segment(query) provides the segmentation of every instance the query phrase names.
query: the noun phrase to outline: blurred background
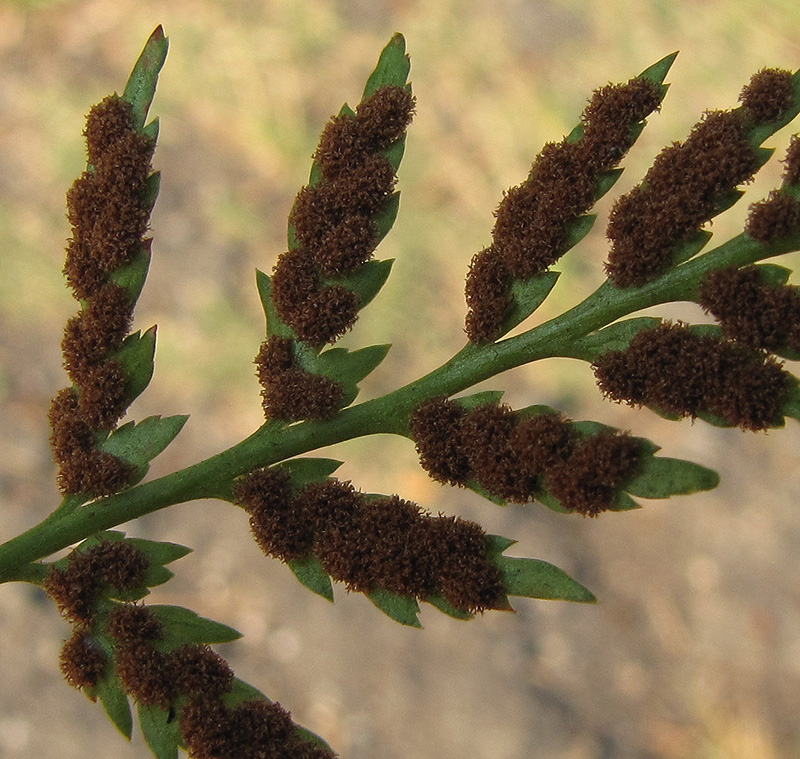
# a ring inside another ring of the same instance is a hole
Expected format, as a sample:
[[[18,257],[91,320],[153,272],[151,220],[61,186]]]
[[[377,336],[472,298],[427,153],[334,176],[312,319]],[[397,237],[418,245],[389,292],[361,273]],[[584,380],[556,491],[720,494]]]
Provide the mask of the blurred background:
[[[162,172],[162,190],[152,221],[154,263],[137,311],[137,327],[160,326],[155,378],[128,418],[190,412],[191,419],[176,443],[152,466],[155,475],[191,464],[239,441],[262,422],[252,362],[265,328],[253,281],[255,267],[269,271],[285,244],[285,220],[324,124],[346,99],[354,106],[382,47],[396,30],[406,34],[418,107],[400,174],[401,214],[378,256],[397,258],[392,278],[342,346],[395,343],[386,361],[363,386],[364,397],[379,395],[436,367],[463,344],[463,279],[472,254],[486,245],[502,190],[522,180],[541,145],[570,131],[594,87],[625,80],[678,48],[667,99],[629,156],[619,192],[637,182],[660,147],[683,138],[705,108],[731,108],[750,75],[764,66],[800,67],[800,7],[795,0],[660,0],[436,0],[228,0],[0,2],[0,539],[9,538],[44,518],[57,502],[45,410],[65,381],[59,354],[62,325],[78,308],[62,283],[66,189],[84,168],[83,119],[90,106],[123,84],[151,29],[162,23],[172,44],[152,112],[163,124],[155,164]],[[338,592],[335,606],[303,589],[285,567],[260,555],[240,510],[214,501],[180,505],[127,526],[131,534],[186,543],[196,551],[173,567],[179,574],[150,601],[181,604],[242,630],[243,640],[219,648],[241,676],[292,711],[295,720],[324,735],[344,758],[427,759],[789,759],[800,755],[800,518],[800,449],[797,426],[756,435],[664,420],[602,401],[586,365],[562,360],[519,369],[486,385],[504,390],[511,406],[545,403],[652,438],[671,456],[692,459],[721,471],[722,485],[714,493],[647,503],[642,510],[590,520],[560,516],[536,505],[503,509],[427,480],[409,442],[390,439],[355,441],[323,453],[348,460],[340,473],[367,492],[399,493],[434,512],[457,513],[520,542],[508,553],[546,559],[564,568],[600,596],[596,607],[516,599],[517,614],[494,613],[464,624],[425,607],[422,631],[399,627],[360,596]],[[75,759],[89,755],[141,759],[150,755],[140,735],[126,744],[101,711],[62,681],[56,662],[68,628],[41,592],[4,585],[0,590],[0,758]],[[602,278],[604,215],[617,191],[598,205],[601,217],[592,235],[560,264],[564,277],[535,320],[552,317],[594,289]],[[779,150],[740,204],[712,225],[718,240],[740,231],[747,205],[777,185],[788,129],[767,142]],[[659,313],[699,320],[699,310],[684,305]]]

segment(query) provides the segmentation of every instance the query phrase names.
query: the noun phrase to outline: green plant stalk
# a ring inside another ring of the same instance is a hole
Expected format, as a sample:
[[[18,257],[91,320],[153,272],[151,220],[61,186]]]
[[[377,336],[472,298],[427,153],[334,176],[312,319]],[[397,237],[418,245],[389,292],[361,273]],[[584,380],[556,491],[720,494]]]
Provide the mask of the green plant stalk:
[[[101,531],[173,505],[205,497],[232,500],[232,480],[250,471],[353,438],[379,433],[406,435],[409,415],[422,401],[435,396],[452,396],[504,371],[543,358],[574,355],[570,348],[576,341],[613,322],[647,307],[692,297],[705,273],[721,266],[741,266],[798,249],[800,239],[787,239],[765,246],[742,234],[706,253],[693,258],[644,287],[620,289],[605,281],[593,294],[567,312],[517,336],[487,345],[469,344],[447,362],[421,378],[383,396],[346,409],[329,421],[305,422],[287,427],[269,421],[242,442],[201,462],[73,510],[57,509],[44,521],[0,546],[0,582],[25,581],[40,584],[45,576],[45,567],[33,563]]]

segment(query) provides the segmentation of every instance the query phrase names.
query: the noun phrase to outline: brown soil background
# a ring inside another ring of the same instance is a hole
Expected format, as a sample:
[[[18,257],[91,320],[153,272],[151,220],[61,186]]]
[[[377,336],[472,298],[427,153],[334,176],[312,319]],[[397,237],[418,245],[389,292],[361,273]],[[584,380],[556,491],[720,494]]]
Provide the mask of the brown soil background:
[[[397,259],[393,277],[343,345],[396,344],[386,361],[364,385],[364,397],[380,394],[437,366],[463,344],[463,278],[471,255],[486,244],[501,190],[522,180],[541,145],[570,131],[593,87],[629,78],[676,48],[683,50],[668,79],[673,89],[629,157],[619,192],[636,182],[661,146],[683,137],[704,109],[732,107],[748,76],[764,66],[800,67],[800,12],[795,1],[593,2],[322,0],[205,0],[27,3],[0,1],[0,538],[9,538],[44,518],[57,502],[45,415],[48,401],[65,382],[58,352],[62,325],[76,309],[61,281],[65,190],[83,168],[82,120],[90,105],[122,84],[146,37],[161,22],[172,44],[152,113],[161,117],[162,134],[155,160],[163,185],[152,223],[155,261],[137,311],[137,326],[160,325],[156,376],[130,415],[192,413],[185,431],[153,467],[153,476],[188,465],[237,442],[261,423],[258,390],[251,364],[264,330],[252,271],[271,267],[284,246],[285,220],[324,122],[346,100],[354,104],[383,44],[399,29],[407,37],[418,109],[401,173],[402,205],[399,221],[378,254]],[[401,628],[360,597],[339,593],[334,606],[304,590],[285,568],[258,553],[241,511],[215,501],[178,506],[126,526],[131,534],[186,543],[196,551],[176,565],[177,577],[151,595],[152,602],[180,603],[245,632],[243,640],[220,648],[240,675],[291,710],[296,720],[323,734],[346,759],[418,757],[422,759],[789,759],[800,755],[800,557],[800,450],[797,425],[757,436],[662,420],[601,401],[586,365],[563,361],[520,369],[486,385],[505,389],[511,406],[549,402],[576,418],[592,418],[649,436],[670,456],[689,458],[721,471],[723,483],[714,493],[649,503],[641,511],[590,520],[562,517],[537,506],[501,508],[426,480],[407,441],[359,440],[323,453],[347,460],[343,475],[365,491],[402,494],[432,511],[462,514],[520,542],[509,553],[551,560],[587,585],[601,598],[596,607],[517,599],[517,614],[494,613],[464,625],[426,607],[423,631]],[[149,757],[140,734],[127,745],[101,711],[61,680],[56,659],[68,627],[35,587],[0,588],[0,758]],[[564,279],[535,320],[550,318],[596,287],[602,277],[606,198],[594,234],[563,262]],[[712,226],[717,240],[738,233],[747,199]],[[750,202],[776,185],[781,166],[774,160],[749,190]],[[697,310],[675,306],[668,315],[698,320]],[[767,143],[782,150],[789,136],[782,132]]]

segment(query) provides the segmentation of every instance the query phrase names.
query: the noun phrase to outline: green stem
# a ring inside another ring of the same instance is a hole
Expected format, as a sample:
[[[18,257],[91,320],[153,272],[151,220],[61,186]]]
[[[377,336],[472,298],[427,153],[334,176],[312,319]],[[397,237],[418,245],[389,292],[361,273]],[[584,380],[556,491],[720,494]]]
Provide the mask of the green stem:
[[[35,580],[41,572],[32,564],[95,533],[181,502],[206,498],[232,499],[232,481],[237,477],[255,469],[357,437],[381,433],[406,435],[409,415],[422,401],[435,396],[451,396],[509,369],[546,357],[569,355],[570,344],[624,316],[661,303],[691,298],[705,273],[720,266],[742,265],[799,248],[798,239],[765,246],[742,234],[728,242],[673,269],[653,283],[637,288],[619,289],[605,281],[592,295],[565,313],[518,336],[488,345],[467,345],[448,362],[423,377],[384,396],[343,410],[333,420],[299,423],[288,427],[270,421],[245,440],[210,458],[176,472],[75,509],[62,506],[41,523],[0,546],[0,583],[15,580]]]

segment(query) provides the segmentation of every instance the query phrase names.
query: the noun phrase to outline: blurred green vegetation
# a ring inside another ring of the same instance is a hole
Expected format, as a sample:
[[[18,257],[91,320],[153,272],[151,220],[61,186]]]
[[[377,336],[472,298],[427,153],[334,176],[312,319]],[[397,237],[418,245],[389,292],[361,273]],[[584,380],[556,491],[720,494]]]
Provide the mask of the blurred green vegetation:
[[[63,193],[83,167],[82,120],[91,105],[122,83],[151,29],[162,23],[172,45],[152,111],[163,127],[154,165],[162,171],[162,190],[152,222],[155,261],[137,312],[137,327],[160,325],[155,379],[132,413],[192,413],[189,427],[161,466],[181,466],[235,442],[261,423],[258,389],[250,364],[263,334],[263,319],[254,286],[255,267],[269,271],[285,244],[286,216],[307,173],[320,129],[345,99],[354,105],[381,48],[395,31],[404,32],[412,59],[412,83],[419,103],[400,174],[400,218],[377,254],[397,259],[392,278],[343,345],[394,342],[390,356],[363,389],[366,395],[379,394],[436,366],[463,344],[463,281],[471,256],[488,243],[495,208],[504,189],[521,181],[544,141],[558,140],[573,127],[592,89],[611,81],[624,81],[675,49],[682,50],[669,76],[673,89],[633,150],[616,189],[597,206],[601,215],[590,237],[563,261],[561,282],[535,319],[551,318],[595,288],[602,278],[604,215],[617,195],[637,182],[661,147],[683,137],[705,108],[731,108],[750,75],[764,66],[800,67],[800,5],[794,0],[704,0],[692,4],[662,0],[438,0],[231,0],[0,1],[0,390],[0,452],[10,464],[0,480],[0,495],[12,505],[34,503],[35,515],[44,516],[52,500],[44,407],[65,380],[58,353],[61,325],[76,309],[60,277],[66,235]],[[743,723],[691,705],[694,696],[673,683],[688,714],[652,716],[617,758],[649,756],[678,759],[790,757],[774,735],[792,734],[777,714],[762,714],[745,702]],[[548,362],[497,381],[512,404],[547,403],[654,436],[660,444],[696,435],[683,455],[702,457],[718,439],[689,426],[676,427],[599,402],[587,367],[568,362]],[[443,491],[418,473],[410,447],[401,442],[377,452],[375,441],[356,441],[345,450],[359,462],[346,470],[363,489],[399,490],[436,512]],[[764,196],[777,182],[781,165],[775,160],[762,171],[745,200],[713,225],[721,239],[740,231],[748,203]],[[0,756],[69,757],[68,748],[31,754],[36,741],[4,743],[0,724]],[[746,729],[760,749],[736,755],[728,737]],[[30,513],[9,511],[0,523],[6,533],[30,523]],[[523,754],[504,753],[485,740],[474,754],[499,759]],[[579,747],[557,757],[601,757]],[[784,132],[769,143],[781,152],[789,138]],[[690,308],[671,315],[697,318]],[[598,734],[614,730],[605,723],[596,725]],[[385,737],[380,752],[391,756]]]

